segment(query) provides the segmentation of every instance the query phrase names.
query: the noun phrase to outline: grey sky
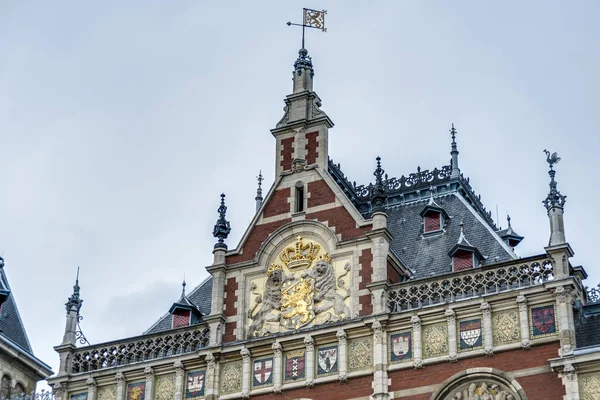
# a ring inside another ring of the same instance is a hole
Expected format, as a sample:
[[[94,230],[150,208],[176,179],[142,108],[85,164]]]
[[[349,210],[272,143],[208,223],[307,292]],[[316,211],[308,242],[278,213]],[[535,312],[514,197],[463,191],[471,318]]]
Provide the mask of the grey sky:
[[[502,226],[507,209],[513,218],[513,227],[527,239],[516,249],[521,257],[542,252],[550,233],[542,202],[547,192],[548,177],[543,148],[559,152],[563,160],[557,167],[559,188],[567,196],[565,222],[568,239],[576,253],[572,263],[586,266],[592,286],[600,280],[597,258],[599,187],[595,180],[599,152],[600,98],[599,1],[530,1],[422,1],[204,2],[196,0],[104,2],[3,0],[0,4],[0,185],[0,249],[6,260],[6,270],[36,355],[55,368],[58,362],[52,347],[61,341],[66,303],[78,264],[81,268],[83,329],[92,343],[142,333],[177,300],[184,272],[190,289],[207,277],[204,267],[212,262],[212,231],[221,190],[227,193],[228,214],[233,230],[227,244],[233,249],[253,215],[257,173],[262,168],[268,189],[274,178],[274,140],[269,131],[282,116],[283,97],[291,92],[291,71],[300,43],[300,30],[284,25],[289,20],[300,21],[302,6],[328,9],[328,33],[307,32],[307,47],[316,67],[315,87],[336,127],[330,131],[330,154],[353,181],[369,183],[377,154],[392,177],[449,163],[449,124],[457,124],[461,167],[489,210],[498,207]]]

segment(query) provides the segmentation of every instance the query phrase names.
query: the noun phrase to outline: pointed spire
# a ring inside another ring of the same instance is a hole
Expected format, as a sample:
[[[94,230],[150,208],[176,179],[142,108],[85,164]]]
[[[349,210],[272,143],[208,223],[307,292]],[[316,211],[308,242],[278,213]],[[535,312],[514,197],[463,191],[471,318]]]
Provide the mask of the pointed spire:
[[[258,211],[262,205],[263,201],[262,190],[262,183],[263,179],[262,172],[260,169],[257,179],[258,183],[257,194],[255,198],[256,204],[256,212],[258,212]]]
[[[182,283],[182,298],[185,298],[186,296],[185,290],[186,286],[185,276],[184,274],[184,279]]]
[[[73,287],[73,293],[68,299],[67,303],[65,304],[67,312],[67,314],[72,311],[76,311],[78,315],[79,314],[83,301],[80,297],[80,292],[79,279],[78,281],[79,275],[79,267],[78,265],[75,284]]]
[[[214,246],[215,249],[219,248],[223,249],[227,249],[227,245],[223,242],[228,236],[231,230],[229,221],[225,220],[227,208],[225,205],[225,194],[221,194],[221,203],[218,210],[219,217],[214,227],[213,232],[213,236],[219,240]]]
[[[507,231],[512,232],[511,219],[510,215],[508,213],[507,215],[507,222],[508,226]]]
[[[387,175],[385,175],[385,182],[384,177],[385,170],[381,166],[381,158],[376,156],[377,166],[373,174],[375,177],[375,185],[370,185],[371,193],[371,202],[373,211],[382,211],[386,203],[387,199],[387,190],[386,186],[387,180]]]
[[[459,152],[457,149],[456,136],[457,132],[454,126],[454,123],[453,123],[450,131],[452,140],[451,153],[451,177],[455,178],[460,175],[460,170],[458,164],[458,158]]]

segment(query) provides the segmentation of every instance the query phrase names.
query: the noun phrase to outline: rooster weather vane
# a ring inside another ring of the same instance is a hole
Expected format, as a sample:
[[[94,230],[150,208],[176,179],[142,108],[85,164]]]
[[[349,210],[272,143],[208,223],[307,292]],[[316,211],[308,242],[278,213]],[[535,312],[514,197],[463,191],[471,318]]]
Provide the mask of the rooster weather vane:
[[[551,154],[550,153],[547,149],[543,150],[547,157],[547,161],[549,165],[551,170],[553,169],[553,165],[558,163],[561,159],[558,155],[557,152],[555,152]]]

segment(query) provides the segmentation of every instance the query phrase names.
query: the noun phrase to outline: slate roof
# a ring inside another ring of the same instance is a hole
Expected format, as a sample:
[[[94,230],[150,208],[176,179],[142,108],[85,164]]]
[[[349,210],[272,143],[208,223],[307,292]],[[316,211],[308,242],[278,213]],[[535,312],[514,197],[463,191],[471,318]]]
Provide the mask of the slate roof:
[[[27,353],[33,356],[33,352],[18,310],[13,293],[11,291],[10,293],[5,301],[2,305],[0,319],[0,334],[2,335],[19,348],[23,350]],[[6,290],[10,291],[10,287],[7,278],[4,267],[0,266],[0,282]],[[0,259],[0,265],[3,265],[3,260]]]
[[[443,233],[435,233],[423,235],[423,220],[420,213],[428,203],[428,199],[403,205],[392,206],[385,209],[388,216],[388,228],[394,237],[390,247],[403,261],[412,272],[415,279],[436,275],[452,273],[452,266],[448,251],[458,243],[460,235],[460,222],[464,222],[464,234],[469,243],[478,249],[485,258],[481,265],[513,259],[514,254],[502,241],[490,226],[482,220],[472,207],[460,198],[460,194],[454,192],[434,198],[436,203],[448,213],[450,219],[445,222]]]
[[[212,277],[210,277],[205,280],[191,292],[186,297],[187,301],[198,308],[203,315],[209,315],[211,311],[212,283]],[[143,334],[156,333],[172,329],[171,313],[166,313],[153,325]]]
[[[581,348],[600,345],[600,304],[594,304],[582,306],[580,304],[576,304],[574,312],[575,331],[577,348]]]

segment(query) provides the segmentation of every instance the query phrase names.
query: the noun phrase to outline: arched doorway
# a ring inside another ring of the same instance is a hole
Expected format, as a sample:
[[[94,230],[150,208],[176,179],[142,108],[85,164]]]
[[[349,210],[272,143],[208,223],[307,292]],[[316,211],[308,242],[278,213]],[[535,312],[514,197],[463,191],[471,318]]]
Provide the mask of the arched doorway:
[[[474,368],[458,373],[447,380],[441,385],[440,389],[432,394],[431,400],[527,400],[527,396],[521,386],[513,379],[508,378],[506,374],[501,371],[490,368]]]

